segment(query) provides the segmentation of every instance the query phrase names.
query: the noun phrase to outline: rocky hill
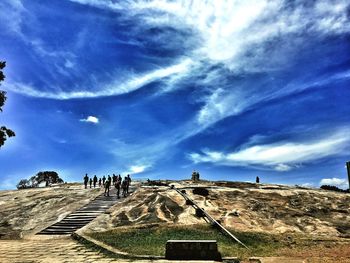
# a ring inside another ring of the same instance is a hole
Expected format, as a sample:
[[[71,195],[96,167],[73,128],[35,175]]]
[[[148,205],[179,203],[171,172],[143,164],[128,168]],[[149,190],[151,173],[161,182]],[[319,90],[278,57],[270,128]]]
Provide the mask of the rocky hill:
[[[84,205],[99,194],[99,189],[83,189],[82,184],[64,184],[56,187],[38,188],[9,191],[0,191],[0,239],[17,239],[30,234],[35,233],[41,230],[64,217],[71,212]]]
[[[310,189],[277,185],[261,185],[247,183],[217,182],[202,182],[194,184],[188,181],[174,181],[169,183],[180,189],[184,189],[188,195],[211,215],[225,226],[238,231],[280,233],[304,233],[317,236],[329,236],[343,238],[350,238],[350,194],[314,189]],[[35,233],[61,219],[71,212],[84,205],[101,193],[99,189],[83,189],[82,184],[66,184],[55,187],[9,191],[0,191],[0,238],[16,238]],[[164,186],[146,186],[139,183],[135,192],[128,199],[123,199],[84,228],[88,231],[102,231],[120,227],[139,226],[146,226],[152,224],[174,224],[178,225],[207,224],[204,220],[195,216],[195,210],[190,206],[186,204],[184,198],[174,190]],[[193,189],[198,187],[205,187],[209,193],[206,197],[193,193]]]
[[[169,182],[179,188],[185,190],[187,194],[211,215],[225,226],[242,231],[278,233],[304,233],[317,236],[328,236],[350,238],[350,194],[314,189],[310,189],[277,185],[260,185],[247,183],[203,182],[194,185],[190,182]],[[154,224],[175,224],[179,225],[206,224],[204,220],[195,216],[195,210],[190,206],[186,205],[183,197],[175,191],[163,186],[141,186],[130,198],[112,207],[107,214],[102,215],[86,227],[86,231],[101,231],[121,227]],[[204,187],[209,190],[209,195],[205,197],[193,193],[193,189],[197,187]]]

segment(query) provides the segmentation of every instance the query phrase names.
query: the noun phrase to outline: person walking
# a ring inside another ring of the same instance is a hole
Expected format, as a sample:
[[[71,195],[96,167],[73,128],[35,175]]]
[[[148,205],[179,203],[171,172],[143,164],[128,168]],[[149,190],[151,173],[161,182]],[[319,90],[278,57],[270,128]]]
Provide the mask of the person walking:
[[[91,177],[89,181],[90,187],[91,189],[92,187],[92,182],[93,182]]]
[[[126,197],[127,191],[127,178],[126,176],[122,182],[122,193],[123,197]]]
[[[120,194],[121,182],[119,179],[119,177],[116,177],[115,187],[117,191],[117,198],[119,199],[120,198]]]
[[[101,177],[100,179],[99,177],[99,187],[101,187],[102,181]]]
[[[105,186],[104,196],[109,196],[110,186],[111,181],[109,180],[107,180],[104,186]]]
[[[129,193],[129,187],[131,183],[131,178],[129,173],[126,178],[127,179],[126,192]]]
[[[103,185],[105,185],[106,177],[104,175],[102,179]]]
[[[89,180],[89,178],[86,172],[86,175],[84,177],[84,183],[85,189],[87,189],[87,185]]]
[[[94,175],[93,181],[93,185],[95,189],[96,188],[96,184],[98,180],[96,175]]]

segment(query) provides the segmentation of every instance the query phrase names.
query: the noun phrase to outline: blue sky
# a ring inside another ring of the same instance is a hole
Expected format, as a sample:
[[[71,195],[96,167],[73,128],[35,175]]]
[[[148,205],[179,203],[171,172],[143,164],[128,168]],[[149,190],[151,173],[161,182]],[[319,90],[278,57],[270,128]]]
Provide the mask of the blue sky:
[[[13,188],[20,178],[27,178],[42,170],[55,170],[67,181],[79,181],[85,173],[92,174],[130,173],[138,178],[188,179],[193,169],[199,170],[204,179],[252,181],[259,175],[262,182],[318,186],[323,183],[347,187],[345,162],[350,160],[350,4],[346,1],[230,1],[102,0],[5,0],[0,2],[0,58],[7,61],[6,79],[0,87],[8,92],[8,100],[0,117],[0,121],[17,132],[0,150],[1,189]]]

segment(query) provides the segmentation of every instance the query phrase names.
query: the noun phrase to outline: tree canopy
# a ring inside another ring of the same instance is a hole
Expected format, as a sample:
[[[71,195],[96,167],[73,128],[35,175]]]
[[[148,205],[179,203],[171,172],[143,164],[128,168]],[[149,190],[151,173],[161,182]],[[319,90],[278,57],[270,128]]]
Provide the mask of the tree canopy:
[[[40,171],[34,176],[33,176],[29,179],[21,179],[17,186],[18,189],[32,188],[39,187],[40,183],[45,182],[45,186],[50,186],[48,185],[61,183],[65,182],[59,176],[57,172],[53,171]]]
[[[0,129],[0,148],[2,147],[7,139],[7,138],[15,136],[15,132],[5,126],[1,126]],[[6,92],[1,90],[0,91],[0,112],[2,112],[2,108],[4,105],[7,98],[6,96]],[[6,62],[2,61],[0,61],[0,84],[1,86],[1,82],[5,79],[5,74],[4,76],[3,69],[5,68],[6,64]]]

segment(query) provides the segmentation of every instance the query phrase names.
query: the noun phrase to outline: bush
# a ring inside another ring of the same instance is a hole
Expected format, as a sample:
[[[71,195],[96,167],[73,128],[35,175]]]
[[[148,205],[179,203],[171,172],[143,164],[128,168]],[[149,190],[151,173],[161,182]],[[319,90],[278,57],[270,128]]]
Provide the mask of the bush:
[[[341,192],[348,193],[349,191],[349,189],[345,190],[344,190],[332,185],[322,185],[320,188],[324,190],[328,190],[332,191]]]
[[[30,180],[25,179],[21,179],[19,183],[18,183],[16,187],[18,188],[16,189],[23,189],[28,188],[30,184],[29,181]]]

